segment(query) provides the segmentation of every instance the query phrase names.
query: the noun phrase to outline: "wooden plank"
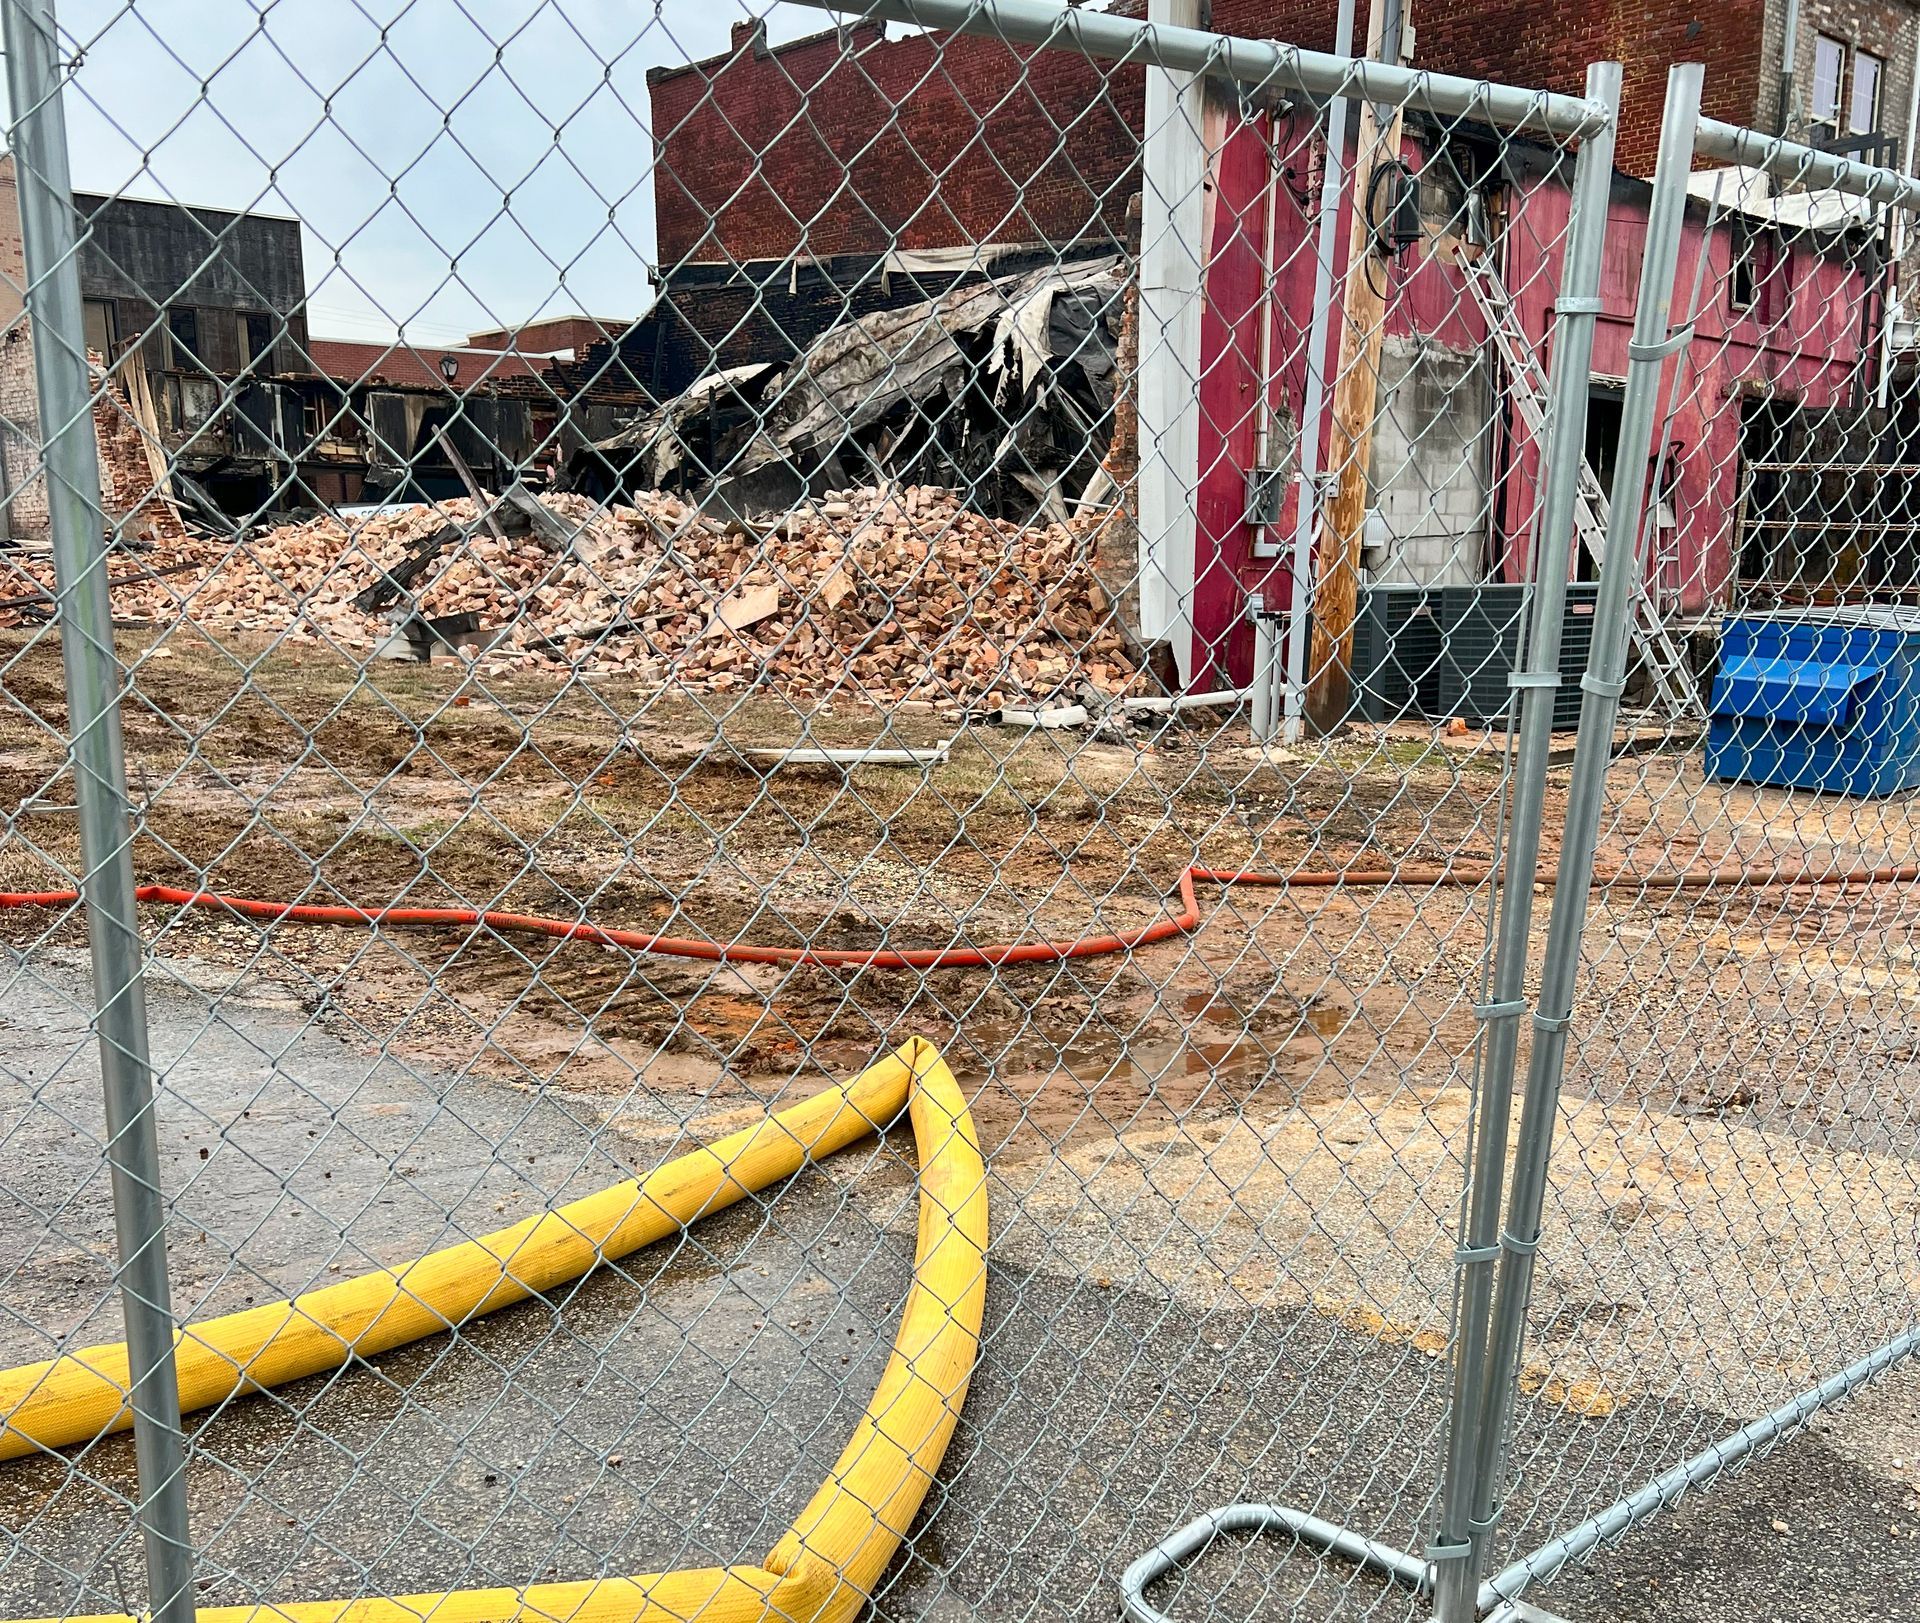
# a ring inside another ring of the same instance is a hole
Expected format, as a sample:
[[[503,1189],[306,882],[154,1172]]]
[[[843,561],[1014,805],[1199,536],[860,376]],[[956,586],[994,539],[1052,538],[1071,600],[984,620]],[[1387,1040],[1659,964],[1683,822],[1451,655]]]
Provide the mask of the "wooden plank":
[[[724,631],[738,632],[774,614],[780,604],[780,590],[777,584],[768,582],[738,586],[720,602],[713,617],[701,634],[703,639]]]
[[[351,599],[351,606],[361,612],[373,612],[403,595],[425,571],[432,560],[447,546],[464,539],[467,533],[459,526],[449,522],[416,544],[406,558],[389,570],[383,571],[378,579]]]
[[[472,471],[453,443],[444,426],[439,424],[434,431],[434,436],[473,503],[477,513],[495,540],[505,543],[506,537],[493,511],[493,505],[483,494]]]

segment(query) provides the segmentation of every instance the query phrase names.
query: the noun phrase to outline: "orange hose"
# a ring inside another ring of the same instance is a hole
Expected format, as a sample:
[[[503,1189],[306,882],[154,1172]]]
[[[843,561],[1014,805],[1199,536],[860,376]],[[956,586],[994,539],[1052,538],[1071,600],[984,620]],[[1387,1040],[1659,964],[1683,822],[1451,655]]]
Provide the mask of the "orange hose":
[[[372,911],[349,905],[299,904],[148,884],[136,888],[137,901],[199,908],[270,921],[359,926],[464,927],[593,942],[643,953],[719,962],[894,969],[974,968],[1092,957],[1130,951],[1194,931],[1201,921],[1196,882],[1298,888],[1473,887],[1489,880],[1491,867],[1305,870],[1290,874],[1189,865],[1178,878],[1179,913],[1127,931],[1068,939],[982,946],[899,950],[763,946],[666,935],[511,912],[437,907],[387,907]],[[1622,869],[1593,878],[1596,888],[1622,883],[1704,890],[1723,883],[1751,888],[1920,881],[1920,864],[1894,864],[1832,872],[1804,864],[1789,867],[1749,864],[1659,873]],[[0,908],[68,906],[80,900],[77,890],[0,893]],[[1538,882],[1554,884],[1556,874],[1547,870]]]

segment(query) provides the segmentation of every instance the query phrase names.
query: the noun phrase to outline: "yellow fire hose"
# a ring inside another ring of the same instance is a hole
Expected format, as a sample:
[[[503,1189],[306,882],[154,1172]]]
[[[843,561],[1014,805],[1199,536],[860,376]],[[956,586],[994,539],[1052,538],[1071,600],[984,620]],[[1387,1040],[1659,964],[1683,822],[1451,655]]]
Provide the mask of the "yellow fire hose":
[[[646,1175],[409,1264],[182,1329],[176,1350],[183,1412],[310,1375],[445,1330],[574,1279],[717,1211],[858,1140],[908,1109],[920,1162],[918,1239],[913,1279],[891,1356],[866,1411],[831,1474],[761,1566],[735,1566],[499,1589],[199,1610],[200,1623],[756,1623],[842,1623],[858,1614],[924,1500],[954,1430],[976,1358],[984,1303],[987,1208],[984,1166],[969,1109],[952,1074],[930,1043],[915,1038],[856,1078]],[[131,1425],[124,1344],[91,1348],[0,1374],[0,1459],[76,1443]],[[136,1623],[113,1614],[76,1623]]]

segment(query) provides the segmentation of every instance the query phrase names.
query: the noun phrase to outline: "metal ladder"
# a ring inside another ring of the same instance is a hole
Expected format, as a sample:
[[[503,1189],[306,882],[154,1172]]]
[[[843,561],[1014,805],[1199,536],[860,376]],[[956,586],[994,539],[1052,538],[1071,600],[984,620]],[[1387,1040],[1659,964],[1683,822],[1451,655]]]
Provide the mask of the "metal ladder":
[[[1548,381],[1516,315],[1510,296],[1488,258],[1462,250],[1455,255],[1469,293],[1482,316],[1509,379],[1509,395],[1523,424],[1536,443],[1544,443]],[[1683,651],[1673,638],[1639,571],[1630,581],[1630,636],[1637,655],[1651,676],[1660,705],[1675,719],[1697,718],[1703,713],[1699,694]],[[1609,507],[1606,491],[1583,455],[1580,462],[1575,507],[1576,530],[1583,548],[1598,569],[1604,559]]]

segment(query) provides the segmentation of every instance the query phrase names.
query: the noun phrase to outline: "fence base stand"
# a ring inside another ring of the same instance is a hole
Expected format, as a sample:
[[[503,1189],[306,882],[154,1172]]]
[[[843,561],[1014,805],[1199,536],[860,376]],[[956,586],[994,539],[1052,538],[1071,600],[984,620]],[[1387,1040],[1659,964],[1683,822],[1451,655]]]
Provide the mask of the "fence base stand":
[[[1419,1557],[1303,1511],[1273,1504],[1237,1503],[1212,1510],[1174,1532],[1128,1566],[1121,1579],[1121,1616],[1130,1623],[1173,1623],[1144,1599],[1147,1586],[1209,1546],[1221,1534],[1231,1532],[1280,1532],[1424,1594],[1431,1589],[1431,1565]]]
[[[1523,1601],[1513,1601],[1504,1603],[1486,1616],[1482,1623],[1571,1623],[1568,1620]]]
[[[1830,1377],[1654,1479],[1643,1488],[1590,1517],[1509,1566],[1482,1585],[1477,1598],[1490,1623],[1524,1615],[1508,1610],[1524,1589],[1548,1581],[1568,1565],[1602,1545],[1612,1543],[1641,1522],[1671,1506],[1688,1491],[1702,1487],[1723,1471],[1802,1428],[1815,1414],[1846,1397],[1906,1358],[1920,1356],[1920,1325],[1915,1325]]]
[[[1839,1372],[1658,1477],[1641,1489],[1517,1560],[1480,1586],[1475,1601],[1485,1623],[1563,1623],[1518,1598],[1527,1588],[1548,1581],[1575,1560],[1610,1542],[1726,1470],[1804,1426],[1811,1418],[1906,1359],[1920,1355],[1920,1325],[1914,1325]],[[1205,1549],[1220,1535],[1231,1532],[1282,1532],[1422,1594],[1432,1592],[1432,1565],[1424,1559],[1303,1511],[1264,1503],[1238,1503],[1212,1510],[1172,1533],[1128,1566],[1121,1579],[1121,1615],[1129,1623],[1174,1623],[1145,1600],[1146,1587]]]

